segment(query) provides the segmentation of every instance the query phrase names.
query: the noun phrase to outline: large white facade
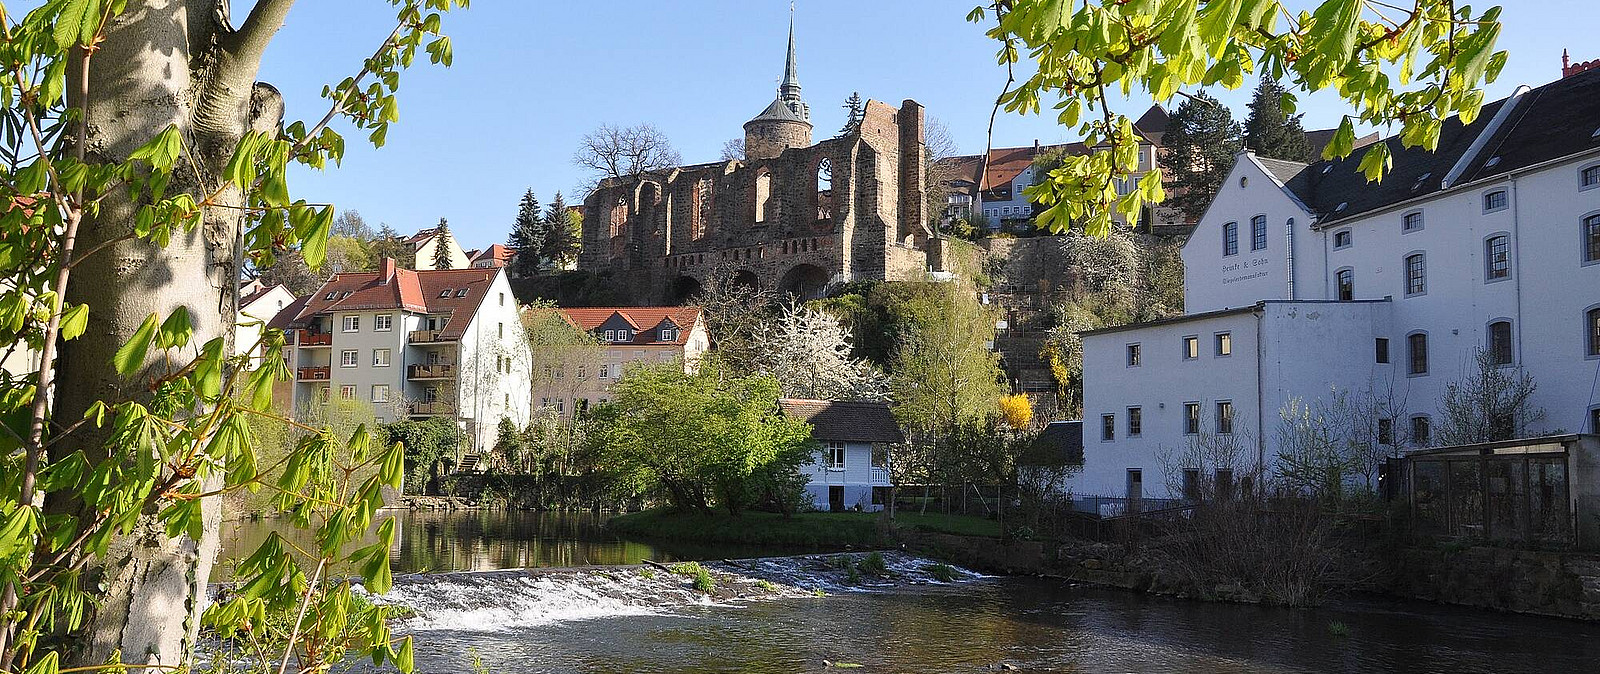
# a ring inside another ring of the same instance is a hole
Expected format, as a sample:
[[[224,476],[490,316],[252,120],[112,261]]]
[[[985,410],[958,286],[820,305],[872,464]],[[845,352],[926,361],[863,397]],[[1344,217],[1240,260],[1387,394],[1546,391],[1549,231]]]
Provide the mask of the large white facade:
[[[1600,254],[1600,91],[1600,73],[1587,73],[1488,105],[1475,124],[1449,123],[1437,154],[1396,148],[1395,168],[1380,186],[1355,183],[1335,172],[1352,171],[1358,158],[1310,165],[1240,156],[1184,249],[1186,316],[1168,321],[1089,332],[1084,335],[1084,472],[1073,486],[1077,494],[1126,495],[1132,471],[1139,471],[1143,496],[1168,496],[1157,454],[1218,430],[1219,415],[1232,410],[1232,435],[1270,462],[1279,411],[1292,396],[1313,401],[1337,390],[1386,396],[1402,403],[1404,418],[1388,419],[1398,439],[1435,426],[1446,385],[1475,369],[1479,349],[1502,354],[1508,365],[1522,367],[1538,384],[1532,403],[1547,416],[1528,431],[1600,432]],[[1198,404],[1199,429],[1185,421],[1185,404]],[[1218,355],[1217,334],[1229,333],[1231,355]],[[1143,427],[1129,438],[1128,419],[1134,407]],[[1128,349],[1139,344],[1141,363],[1130,367]],[[1112,418],[1116,433],[1102,438],[1105,417]],[[1199,352],[1189,359],[1187,337],[1196,338]]]

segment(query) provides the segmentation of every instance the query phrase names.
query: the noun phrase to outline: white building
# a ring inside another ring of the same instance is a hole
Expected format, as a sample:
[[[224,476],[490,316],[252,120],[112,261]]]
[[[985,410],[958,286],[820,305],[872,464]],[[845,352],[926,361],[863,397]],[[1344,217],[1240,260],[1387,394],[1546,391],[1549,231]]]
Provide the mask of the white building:
[[[443,237],[438,235],[438,227],[421,230],[406,240],[415,250],[415,267],[419,270],[438,270],[435,262],[438,246],[445,245],[450,262],[449,269],[460,269],[472,266],[471,256],[461,247],[453,235],[447,231]]]
[[[1369,184],[1356,169],[1360,156],[1308,165],[1241,155],[1184,249],[1186,316],[1158,322],[1084,333],[1084,471],[1073,486],[1077,494],[1171,496],[1159,455],[1203,436],[1233,438],[1263,466],[1273,456],[1279,411],[1290,398],[1323,399],[1335,388],[1357,395],[1367,392],[1403,401],[1403,418],[1373,418],[1377,436],[1414,447],[1428,446],[1445,386],[1473,369],[1479,349],[1532,375],[1538,386],[1532,405],[1547,412],[1539,430],[1600,433],[1600,87],[1600,71],[1587,71],[1486,105],[1473,124],[1446,121],[1437,152],[1402,148],[1396,137],[1388,139],[1394,167],[1381,183]]]
[[[253,350],[251,367],[258,365],[260,360],[259,340],[267,323],[295,301],[295,297],[283,283],[268,287],[256,278],[240,288],[238,301],[239,313],[235,328],[234,345],[235,355],[241,355]]]
[[[508,418],[521,427],[527,424],[531,407],[527,347],[518,307],[502,268],[412,271],[397,267],[392,259],[384,259],[378,272],[336,274],[313,294],[291,304],[271,324],[287,331],[291,366],[296,374],[290,409],[324,403],[334,396],[371,403],[381,422],[403,417],[453,416],[468,434],[470,451],[492,447],[500,419]]]
[[[887,405],[879,402],[854,402],[799,399],[781,399],[778,404],[785,415],[812,423],[812,437],[820,447],[818,455],[800,470],[810,478],[806,488],[815,509],[835,511],[853,510],[878,511],[887,505],[892,484],[888,461],[888,445],[905,440]]]

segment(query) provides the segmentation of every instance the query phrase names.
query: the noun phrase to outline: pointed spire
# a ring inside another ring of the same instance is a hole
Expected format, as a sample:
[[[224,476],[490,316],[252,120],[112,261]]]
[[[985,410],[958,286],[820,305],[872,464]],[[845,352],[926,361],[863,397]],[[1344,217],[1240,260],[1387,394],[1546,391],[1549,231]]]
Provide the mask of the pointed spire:
[[[800,85],[797,77],[796,54],[794,31],[794,5],[791,1],[787,54],[783,77],[779,89],[780,98],[788,102],[798,102],[800,98]]]

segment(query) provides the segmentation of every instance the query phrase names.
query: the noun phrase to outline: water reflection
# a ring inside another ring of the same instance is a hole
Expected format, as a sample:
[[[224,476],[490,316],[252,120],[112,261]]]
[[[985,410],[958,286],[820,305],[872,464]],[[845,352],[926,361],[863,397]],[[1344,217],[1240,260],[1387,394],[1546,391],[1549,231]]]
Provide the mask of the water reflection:
[[[755,557],[808,551],[801,549],[748,546],[645,543],[618,538],[603,527],[609,515],[590,513],[551,513],[493,510],[462,510],[454,511],[384,511],[379,518],[396,518],[396,547],[389,553],[394,573],[438,571],[472,571],[532,567],[638,564],[645,560],[665,561]],[[231,580],[233,566],[256,550],[274,530],[298,546],[309,549],[314,545],[312,531],[297,529],[284,519],[226,521],[222,533],[222,561],[213,572],[213,580]],[[373,534],[350,549],[376,541]]]

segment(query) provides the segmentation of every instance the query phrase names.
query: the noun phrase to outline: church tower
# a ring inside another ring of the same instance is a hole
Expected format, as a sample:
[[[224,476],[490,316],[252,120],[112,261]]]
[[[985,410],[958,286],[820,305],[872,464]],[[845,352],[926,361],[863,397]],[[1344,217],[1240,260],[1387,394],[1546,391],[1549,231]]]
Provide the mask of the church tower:
[[[801,89],[797,76],[793,13],[792,5],[791,12],[787,56],[782,80],[777,90],[777,96],[759,115],[744,124],[746,160],[756,160],[776,158],[783,150],[793,147],[810,147],[812,126],[809,120],[809,108],[801,98]]]

